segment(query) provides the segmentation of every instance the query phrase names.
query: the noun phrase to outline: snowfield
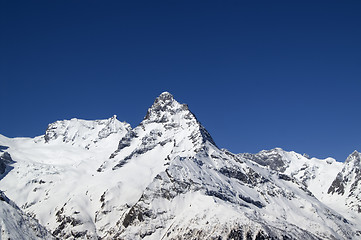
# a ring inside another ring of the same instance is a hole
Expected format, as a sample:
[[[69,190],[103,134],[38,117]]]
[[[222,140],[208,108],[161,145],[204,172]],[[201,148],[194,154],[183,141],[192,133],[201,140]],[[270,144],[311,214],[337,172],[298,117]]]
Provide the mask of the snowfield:
[[[0,211],[1,239],[101,239],[361,239],[361,154],[355,151],[343,164],[331,158],[323,159],[312,158],[293,152],[288,152],[278,148],[253,154],[247,153],[235,154],[217,147],[214,140],[185,104],[178,103],[170,93],[164,92],[155,101],[140,124],[133,130],[128,123],[118,121],[115,115],[109,119],[92,121],[75,119],[60,121],[50,124],[44,135],[33,138],[10,138],[0,135],[0,188],[1,192]]]

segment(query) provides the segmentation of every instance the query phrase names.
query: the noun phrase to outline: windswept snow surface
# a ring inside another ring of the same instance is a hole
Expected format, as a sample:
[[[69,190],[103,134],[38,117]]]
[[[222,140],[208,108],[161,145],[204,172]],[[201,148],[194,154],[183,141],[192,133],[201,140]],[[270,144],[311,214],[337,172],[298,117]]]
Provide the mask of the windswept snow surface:
[[[248,239],[361,239],[360,186],[360,153],[353,153],[345,163],[338,162],[330,158],[321,160],[304,156],[294,152],[288,152],[278,148],[254,154],[234,154],[224,149],[219,149],[208,132],[189,110],[187,105],[178,103],[169,92],[164,92],[155,101],[140,124],[134,130],[126,123],[118,121],[115,116],[109,119],[91,121],[75,119],[60,121],[50,124],[45,135],[34,138],[7,138],[0,135],[1,154],[5,154],[2,159],[4,172],[0,176],[0,188],[26,213],[34,217],[56,237],[65,239]]]

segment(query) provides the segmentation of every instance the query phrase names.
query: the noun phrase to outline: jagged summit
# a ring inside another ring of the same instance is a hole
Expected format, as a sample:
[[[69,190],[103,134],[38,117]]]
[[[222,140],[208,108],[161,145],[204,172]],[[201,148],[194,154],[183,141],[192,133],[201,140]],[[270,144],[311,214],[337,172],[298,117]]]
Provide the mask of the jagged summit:
[[[117,169],[127,163],[129,159],[135,156],[143,156],[147,153],[150,152],[159,147],[164,148],[167,146],[173,146],[165,156],[169,155],[171,153],[176,154],[178,151],[183,153],[188,151],[192,153],[197,152],[204,148],[204,143],[208,142],[215,146],[216,145],[208,131],[202,126],[193,113],[189,110],[188,105],[177,102],[169,92],[163,92],[160,96],[156,98],[153,104],[148,110],[144,119],[137,127],[133,129],[120,140],[118,148],[109,158],[115,158],[122,150],[128,153],[113,169]],[[137,146],[129,155],[130,146]],[[102,171],[103,165],[98,171]]]
[[[354,152],[349,155],[345,162],[346,163],[353,162],[357,163],[357,161],[360,165],[361,159],[361,155],[356,149]]]
[[[144,119],[153,122],[165,122],[171,120],[171,117],[182,112],[190,118],[192,117],[195,118],[193,114],[189,112],[188,106],[185,104],[181,104],[174,99],[173,95],[168,92],[163,92],[161,95],[156,98],[153,104],[148,110],[146,115]]]
[[[177,103],[178,106],[180,104],[175,100],[173,95],[168,92],[163,92],[156,98],[151,108],[156,108],[163,107],[163,108],[167,106],[172,106],[172,105],[174,102]]]
[[[216,146],[214,141],[209,133],[202,125],[198,120],[194,114],[190,111],[187,104],[182,104],[175,100],[172,94],[168,92],[163,92],[156,98],[152,106],[148,110],[146,115],[144,119],[139,125],[142,126],[152,123],[162,123],[166,129],[176,128],[179,127],[182,129],[188,129],[190,130],[194,128],[196,131],[200,133],[200,137],[203,139],[202,142],[208,141]]]
[[[166,129],[179,128],[184,129],[182,130],[188,129],[189,131],[193,131],[192,136],[188,136],[191,138],[196,136],[194,135],[199,135],[203,142],[207,141],[211,143],[216,146],[214,141],[209,133],[190,110],[187,104],[182,104],[175,100],[172,94],[168,92],[163,92],[156,98],[152,106],[148,110],[146,115],[140,126],[143,126],[150,123],[162,123]]]
[[[174,99],[173,95],[170,93],[166,91],[164,92],[162,92],[157,99],[164,100],[170,99]]]

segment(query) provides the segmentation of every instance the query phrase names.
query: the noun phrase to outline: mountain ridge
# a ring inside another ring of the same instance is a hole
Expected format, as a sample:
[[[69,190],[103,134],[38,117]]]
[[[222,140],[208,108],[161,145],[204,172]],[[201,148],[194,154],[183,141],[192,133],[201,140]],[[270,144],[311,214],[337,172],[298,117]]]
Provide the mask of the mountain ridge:
[[[157,97],[140,124],[134,128],[124,122],[120,122],[114,117],[104,120],[85,120],[75,119],[59,121],[49,125],[45,135],[34,138],[0,138],[1,151],[12,157],[13,161],[5,163],[12,168],[0,177],[0,186],[21,209],[34,217],[56,237],[64,239],[207,239],[211,238],[232,239],[360,239],[361,231],[357,224],[361,219],[357,202],[360,198],[361,192],[357,160],[360,156],[358,152],[353,152],[345,163],[338,162],[331,158],[320,160],[280,149],[264,150],[255,154],[234,154],[225,149],[219,149],[210,135],[185,104],[179,104],[168,91]],[[345,194],[337,194],[340,186],[344,186]],[[328,191],[336,180],[335,191]]]

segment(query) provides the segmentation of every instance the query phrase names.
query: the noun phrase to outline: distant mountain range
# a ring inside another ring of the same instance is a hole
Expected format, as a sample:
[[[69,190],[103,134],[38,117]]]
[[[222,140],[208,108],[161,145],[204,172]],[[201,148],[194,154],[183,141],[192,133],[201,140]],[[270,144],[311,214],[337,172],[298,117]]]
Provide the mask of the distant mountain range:
[[[142,122],[134,129],[127,123],[118,121],[115,116],[109,119],[92,121],[75,119],[58,121],[49,125],[44,135],[33,138],[10,138],[0,135],[0,239],[163,239],[361,239],[361,154],[355,150],[344,162],[338,162],[331,158],[318,159],[280,149],[265,150],[256,154],[244,153],[237,154],[218,148],[211,136],[185,104],[178,103],[169,92],[163,92],[153,103]]]

